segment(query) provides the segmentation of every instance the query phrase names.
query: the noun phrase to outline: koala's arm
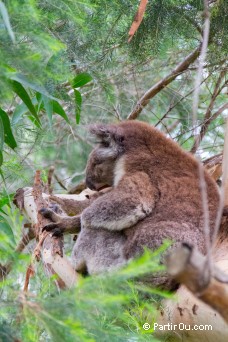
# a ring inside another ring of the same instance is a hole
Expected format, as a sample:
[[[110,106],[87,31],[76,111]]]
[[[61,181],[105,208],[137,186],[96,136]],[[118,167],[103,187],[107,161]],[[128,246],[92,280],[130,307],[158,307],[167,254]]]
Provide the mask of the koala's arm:
[[[86,196],[87,198],[82,200],[78,200],[74,199],[59,197],[53,195],[48,198],[53,202],[58,203],[67,215],[73,216],[81,214],[83,210],[90,206],[95,200],[111,190],[112,188],[111,189],[110,187],[105,189],[98,192],[94,192],[93,194],[87,195]]]
[[[62,198],[55,196],[50,197],[51,200],[58,203],[61,207],[67,214],[71,215],[75,213],[78,215],[72,216],[61,216],[55,213],[53,210],[46,208],[41,209],[40,212],[44,217],[49,219],[54,222],[43,227],[43,230],[52,231],[53,235],[56,236],[69,233],[72,234],[76,234],[80,232],[81,228],[81,217],[80,213],[86,208],[92,204],[96,199],[111,191],[110,187],[95,193],[91,195],[86,199],[81,201],[77,200]]]
[[[81,219],[81,223],[84,228],[97,229],[101,228],[113,231],[119,231],[130,227],[150,214],[153,210],[159,197],[159,192],[157,187],[151,183],[149,176],[143,172],[138,172],[130,176],[124,176],[117,186],[109,192],[96,200],[86,209],[82,212]]]

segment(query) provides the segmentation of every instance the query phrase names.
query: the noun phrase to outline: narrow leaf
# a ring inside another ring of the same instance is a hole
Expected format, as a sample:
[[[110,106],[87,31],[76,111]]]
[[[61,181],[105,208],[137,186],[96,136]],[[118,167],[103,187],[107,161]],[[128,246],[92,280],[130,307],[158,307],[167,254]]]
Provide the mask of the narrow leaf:
[[[18,123],[24,114],[28,113],[29,111],[26,105],[22,102],[21,104],[17,105],[12,116],[11,123],[12,126]],[[37,99],[33,97],[32,102],[38,114],[40,110],[43,109],[43,105],[42,100],[37,103]],[[39,127],[40,127],[39,123],[38,126]]]
[[[50,95],[47,90],[43,87],[34,83],[29,81],[25,76],[18,73],[9,73],[8,76],[9,79],[13,80],[18,82],[24,86],[33,90],[54,100],[56,100],[56,98]]]
[[[4,140],[7,145],[13,149],[17,147],[17,144],[12,132],[9,118],[6,112],[4,111],[0,108],[0,117],[2,121],[4,129]]]
[[[15,43],[15,36],[13,30],[12,30],[10,22],[8,13],[7,9],[5,5],[1,0],[0,2],[0,12],[2,16],[4,24],[13,43]]]
[[[27,92],[24,87],[20,83],[16,81],[12,81],[12,84],[14,92],[18,95],[25,104],[29,110],[36,120],[40,125],[41,127],[41,124],[39,119],[35,108]]]
[[[12,200],[13,200],[14,196],[14,194],[5,195],[1,193],[0,196],[0,208],[1,208],[6,205],[9,205]]]
[[[3,122],[1,116],[0,118],[0,151],[4,150],[3,149],[4,141],[4,127]]]
[[[47,114],[50,126],[52,126],[52,121],[53,109],[53,105],[51,100],[47,97],[46,96],[42,95],[42,99],[44,106],[44,108]]]
[[[30,115],[27,116],[30,121],[38,128],[40,128],[41,127],[39,122],[38,122],[34,116]]]
[[[59,115],[64,118],[66,122],[70,124],[69,118],[68,117],[63,108],[57,101],[54,100],[52,101],[53,105],[53,112]]]
[[[1,150],[0,153],[0,167],[3,163],[3,155]]]
[[[17,105],[12,116],[11,124],[14,125],[18,123],[22,116],[24,114],[28,112],[28,110],[27,106],[23,103],[22,103],[18,105]]]
[[[76,123],[79,124],[80,120],[81,108],[82,102],[82,98],[81,94],[78,90],[74,90],[75,98],[75,111],[76,119]]]
[[[14,236],[12,229],[9,224],[3,216],[0,216],[0,230],[1,234],[5,235],[11,242],[15,243]]]
[[[93,79],[91,75],[87,73],[82,73],[78,75],[73,79],[72,87],[73,85],[73,88],[78,88],[83,86],[88,83]]]

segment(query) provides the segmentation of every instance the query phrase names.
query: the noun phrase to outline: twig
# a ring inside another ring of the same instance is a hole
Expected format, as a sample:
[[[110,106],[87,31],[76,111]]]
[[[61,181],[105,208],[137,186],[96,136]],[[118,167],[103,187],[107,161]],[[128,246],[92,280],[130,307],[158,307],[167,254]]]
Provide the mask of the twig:
[[[21,240],[20,240],[15,249],[15,252],[18,253],[22,252],[27,245],[28,245],[30,241],[34,239],[35,235],[34,230],[32,227],[30,227],[28,233],[22,236]],[[6,277],[10,272],[12,268],[13,261],[8,261],[5,265],[1,265],[0,263],[0,282],[6,278]]]
[[[204,223],[203,227],[205,239],[206,252],[208,265],[209,272],[211,272],[212,262],[211,246],[210,235],[210,229],[208,201],[207,192],[207,188],[205,178],[204,169],[203,165],[200,160],[199,158],[198,160],[199,178],[199,182],[200,192],[202,200],[203,218]]]
[[[208,128],[212,121],[216,119],[224,110],[228,108],[228,103],[226,103],[220,107],[219,108],[208,120],[204,122],[203,126],[201,128],[200,134],[198,140],[198,142],[192,147],[191,152],[193,152],[195,151],[195,147],[196,149],[198,148],[197,144],[201,144],[200,143],[202,140],[208,129]]]
[[[24,285],[23,291],[26,292],[28,291],[28,287],[29,283],[31,277],[34,276],[35,273],[34,268],[32,264],[30,264],[27,269],[26,274]]]
[[[199,65],[195,82],[195,90],[193,94],[193,108],[192,112],[193,120],[193,127],[195,126],[197,119],[197,115],[199,99],[200,89],[200,83],[201,85],[203,67],[206,57],[207,50],[209,38],[210,22],[210,14],[209,10],[208,1],[204,0],[204,17],[205,19],[203,33],[203,38],[201,50],[199,58]]]
[[[173,108],[188,97],[190,95],[194,92],[194,88],[190,90],[187,94],[180,98],[177,102],[172,105],[170,105],[168,109],[158,122],[155,125],[156,128],[160,122],[161,124],[161,121],[167,117],[168,113],[172,111]],[[210,77],[210,73],[201,83],[202,84]]]
[[[210,118],[211,112],[213,108],[215,101],[217,97],[220,93],[223,88],[226,84],[226,83],[221,87],[219,88],[220,85],[225,73],[223,70],[220,74],[215,86],[211,99],[210,103],[206,111],[201,129],[199,134],[195,136],[195,138],[191,152],[194,153],[196,152],[202,140],[205,135],[206,131],[205,126],[205,122],[207,122]]]
[[[54,172],[54,168],[55,170],[54,166],[52,166],[49,168],[48,175],[47,183],[48,189],[48,193],[51,194],[52,194],[53,190],[51,185],[52,181],[53,174]]]
[[[54,177],[59,185],[65,190],[67,191],[67,189],[59,178],[56,174],[57,173],[54,173]]]
[[[179,64],[166,76],[161,80],[159,81],[147,91],[146,92],[139,100],[128,117],[129,120],[136,119],[142,111],[144,107],[148,104],[150,99],[151,99],[159,92],[163,89],[175,79],[179,75],[185,71],[189,66],[191,64],[196,60],[199,55],[201,46],[201,44],[192,52]]]

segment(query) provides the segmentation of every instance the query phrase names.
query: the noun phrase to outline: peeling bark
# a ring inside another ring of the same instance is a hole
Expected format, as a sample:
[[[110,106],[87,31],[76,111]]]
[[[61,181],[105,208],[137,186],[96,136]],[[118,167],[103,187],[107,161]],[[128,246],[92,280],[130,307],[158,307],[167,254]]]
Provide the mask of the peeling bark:
[[[40,209],[48,206],[47,198],[50,196],[42,194],[42,187],[40,178],[40,174],[39,170],[36,174],[33,188],[19,189],[16,194],[14,202],[26,215],[31,223],[35,231],[35,236],[38,243],[34,251],[34,257],[38,262],[41,256],[45,268],[48,274],[57,274],[60,280],[58,280],[58,284],[61,288],[65,287],[69,288],[76,284],[79,274],[77,274],[64,254],[63,247],[63,237],[58,238],[52,237],[48,232],[42,232],[42,227],[51,221],[44,218],[39,212]],[[26,290],[29,284],[25,284],[25,288]],[[28,282],[27,278],[26,282]]]

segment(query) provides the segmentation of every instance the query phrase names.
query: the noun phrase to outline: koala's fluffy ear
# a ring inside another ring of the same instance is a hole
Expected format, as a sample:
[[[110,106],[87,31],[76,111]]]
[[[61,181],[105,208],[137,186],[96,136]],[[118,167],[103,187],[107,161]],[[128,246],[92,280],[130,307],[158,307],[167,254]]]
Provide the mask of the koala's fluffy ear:
[[[100,148],[99,147],[100,154],[104,156],[105,157],[116,157],[123,152],[124,148],[123,146],[124,136],[123,132],[121,128],[115,125],[91,125],[89,128],[91,134],[95,135],[98,141]]]

